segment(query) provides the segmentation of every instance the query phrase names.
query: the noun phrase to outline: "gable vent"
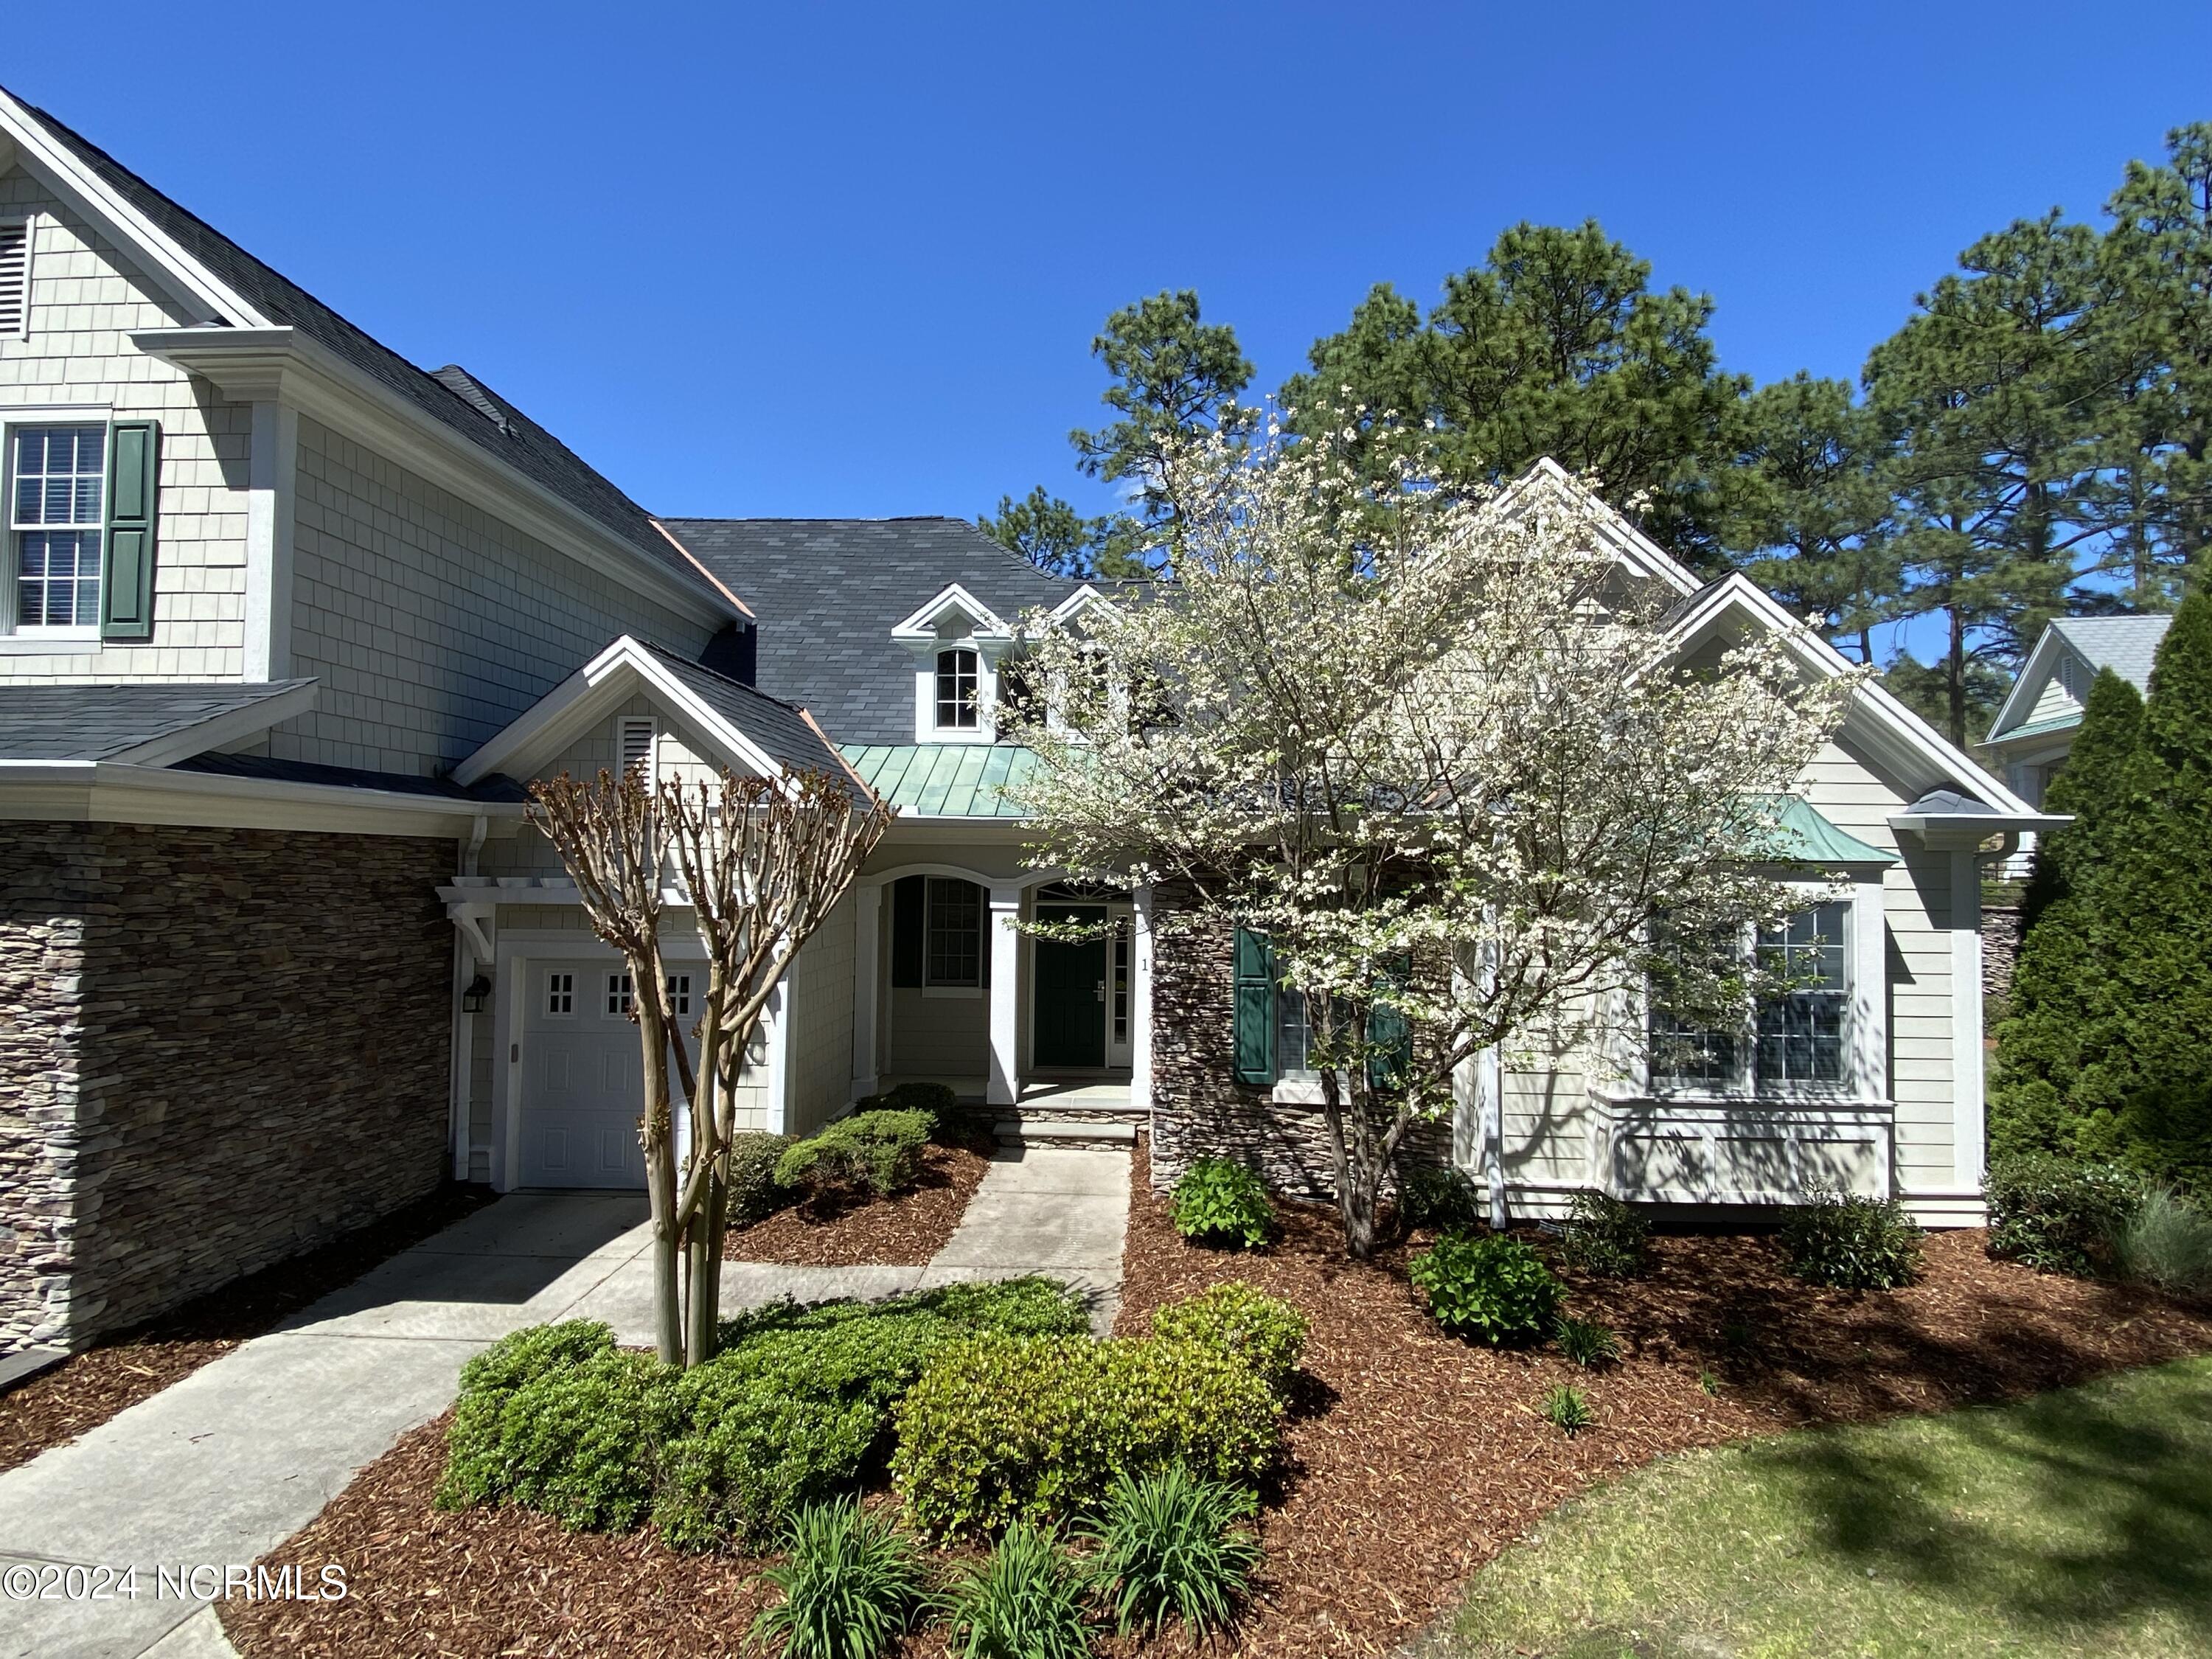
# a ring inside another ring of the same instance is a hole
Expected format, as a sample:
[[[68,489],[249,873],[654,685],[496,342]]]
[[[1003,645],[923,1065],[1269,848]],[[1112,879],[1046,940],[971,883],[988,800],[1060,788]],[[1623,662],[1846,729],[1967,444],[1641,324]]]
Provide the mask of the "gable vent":
[[[29,227],[27,222],[0,222],[0,336],[21,336],[25,332],[28,307]]]
[[[651,717],[625,717],[619,723],[618,732],[619,764],[623,772],[638,769],[651,777],[653,760],[654,724]]]

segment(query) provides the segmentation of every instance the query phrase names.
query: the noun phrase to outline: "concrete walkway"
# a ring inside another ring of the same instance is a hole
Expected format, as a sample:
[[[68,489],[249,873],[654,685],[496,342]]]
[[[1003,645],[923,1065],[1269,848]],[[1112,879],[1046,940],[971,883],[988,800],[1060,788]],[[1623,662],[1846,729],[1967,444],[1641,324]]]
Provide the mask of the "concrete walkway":
[[[447,1408],[466,1358],[521,1326],[580,1316],[606,1320],[626,1345],[650,1342],[650,1267],[642,1194],[524,1194],[503,1198],[82,1437],[0,1476],[0,1659],[207,1659],[230,1652],[204,1597],[172,1593],[180,1568],[246,1566],[297,1530],[403,1433]],[[807,1302],[843,1296],[878,1297],[944,1282],[1048,1273],[1085,1290],[1101,1331],[1111,1324],[1127,1200],[1129,1160],[1121,1152],[1030,1150],[997,1158],[948,1247],[927,1267],[817,1268],[732,1263],[725,1271],[723,1309],[731,1313],[786,1295]],[[136,1596],[69,1600],[82,1575],[55,1585],[56,1600],[21,1595],[25,1573],[67,1567],[136,1569]]]

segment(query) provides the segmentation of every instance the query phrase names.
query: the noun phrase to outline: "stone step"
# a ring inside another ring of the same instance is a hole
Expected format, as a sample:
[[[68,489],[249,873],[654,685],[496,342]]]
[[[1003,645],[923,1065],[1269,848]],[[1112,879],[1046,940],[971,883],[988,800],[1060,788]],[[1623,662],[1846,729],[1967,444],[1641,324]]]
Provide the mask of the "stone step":
[[[1040,1118],[1026,1112],[1017,1117],[1000,1119],[995,1126],[995,1135],[1002,1143],[1083,1148],[1127,1148],[1133,1146],[1138,1128],[1134,1123],[1105,1121],[1073,1121]]]

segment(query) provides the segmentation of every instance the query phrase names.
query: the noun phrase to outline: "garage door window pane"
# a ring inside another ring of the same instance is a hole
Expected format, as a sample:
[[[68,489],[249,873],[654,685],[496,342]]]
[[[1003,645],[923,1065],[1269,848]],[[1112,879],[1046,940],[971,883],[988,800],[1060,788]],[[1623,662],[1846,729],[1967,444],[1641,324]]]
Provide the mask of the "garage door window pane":
[[[606,1012],[610,1016],[628,1016],[632,1011],[634,998],[633,981],[629,973],[609,974],[607,980]]]
[[[548,974],[546,1010],[547,1015],[555,1017],[573,1015],[574,1010],[574,975],[563,973]]]
[[[688,974],[673,974],[668,976],[668,992],[673,1012],[678,1016],[686,1016],[691,1012],[691,975]]]

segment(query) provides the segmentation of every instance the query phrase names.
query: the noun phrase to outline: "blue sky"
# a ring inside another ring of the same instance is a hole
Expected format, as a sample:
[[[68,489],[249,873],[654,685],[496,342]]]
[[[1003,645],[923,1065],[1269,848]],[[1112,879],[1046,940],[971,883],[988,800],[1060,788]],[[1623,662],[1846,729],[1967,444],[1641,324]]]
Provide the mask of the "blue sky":
[[[428,366],[459,360],[545,422],[651,509],[676,515],[974,514],[1040,481],[1095,511],[1109,498],[1073,471],[1066,432],[1097,419],[1103,379],[1087,344],[1109,310],[1160,288],[1195,287],[1210,319],[1233,322],[1269,388],[1380,279],[1426,301],[1513,220],[1600,221],[1674,283],[1712,293],[1723,362],[1765,380],[1798,369],[1847,375],[1975,235],[2056,204],[2093,216],[2130,156],[2156,156],[2169,125],[2212,116],[2212,6],[1886,5],[1820,6],[1011,5],[425,5],[225,6],[218,28],[174,6],[107,8],[90,44],[82,9],[25,6],[11,15],[0,82],[52,111],[397,349]]]

